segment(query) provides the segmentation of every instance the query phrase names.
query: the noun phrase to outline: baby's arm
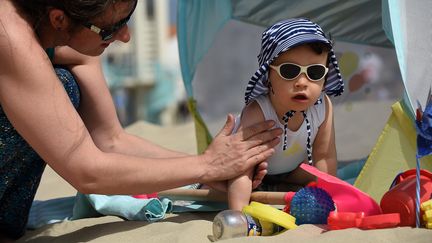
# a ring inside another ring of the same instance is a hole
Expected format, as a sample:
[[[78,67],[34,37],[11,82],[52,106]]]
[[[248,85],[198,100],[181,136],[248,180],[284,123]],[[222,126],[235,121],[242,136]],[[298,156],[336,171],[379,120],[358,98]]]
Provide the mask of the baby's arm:
[[[228,204],[230,209],[237,210],[241,211],[243,207],[249,204],[252,188],[252,181],[251,179],[253,175],[252,174],[253,170],[249,170],[246,174],[229,181],[228,184]]]
[[[249,170],[246,174],[238,177],[228,182],[228,199],[229,209],[240,210],[249,203],[252,187],[253,170]],[[243,110],[240,123],[240,127],[246,127],[264,120],[264,116],[259,105],[255,101],[249,105]]]
[[[313,145],[313,158],[314,164],[319,170],[327,173],[331,175],[336,176],[337,168],[337,156],[335,142],[335,134],[333,118],[333,111],[332,104],[328,96],[325,96],[326,112],[325,119],[321,125],[318,132]]]

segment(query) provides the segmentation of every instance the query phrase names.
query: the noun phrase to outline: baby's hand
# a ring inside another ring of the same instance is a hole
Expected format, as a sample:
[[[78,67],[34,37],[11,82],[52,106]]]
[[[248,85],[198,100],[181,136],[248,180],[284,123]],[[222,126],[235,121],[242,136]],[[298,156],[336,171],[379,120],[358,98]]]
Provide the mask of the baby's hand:
[[[252,185],[252,189],[256,189],[262,182],[262,181],[267,173],[268,162],[263,162],[259,164],[258,165],[257,167],[256,165],[256,169],[253,178]]]

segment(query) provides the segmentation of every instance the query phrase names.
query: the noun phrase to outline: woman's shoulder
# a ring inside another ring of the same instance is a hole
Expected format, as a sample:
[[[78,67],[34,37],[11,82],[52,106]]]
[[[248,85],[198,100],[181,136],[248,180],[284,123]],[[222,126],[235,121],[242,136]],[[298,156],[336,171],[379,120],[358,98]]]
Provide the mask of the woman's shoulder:
[[[0,9],[0,53],[4,55],[10,55],[16,52],[22,52],[32,56],[32,58],[35,58],[34,54],[37,53],[37,49],[42,50],[42,48],[39,43],[31,25],[27,18],[26,18],[21,14],[19,12],[10,0],[2,0],[2,6]]]
[[[26,40],[26,38],[18,38],[21,37],[26,37],[35,39],[36,38],[31,24],[28,18],[23,15],[10,0],[2,0],[2,6],[0,9],[0,35],[2,39],[14,38],[14,41],[19,39]]]
[[[32,26],[28,20],[20,14],[10,0],[2,0],[0,11],[0,64],[0,72],[4,73],[17,71],[16,67],[22,66],[30,62],[39,64],[43,61],[49,61],[34,32]]]

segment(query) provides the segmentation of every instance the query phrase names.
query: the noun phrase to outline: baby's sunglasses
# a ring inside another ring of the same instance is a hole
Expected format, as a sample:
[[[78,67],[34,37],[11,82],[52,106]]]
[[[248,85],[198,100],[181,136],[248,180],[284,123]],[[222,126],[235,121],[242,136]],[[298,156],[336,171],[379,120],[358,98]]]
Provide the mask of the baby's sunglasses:
[[[286,80],[293,80],[297,78],[301,73],[305,73],[308,79],[315,82],[319,81],[323,78],[324,78],[328,71],[328,69],[325,65],[319,64],[312,64],[307,66],[303,66],[293,63],[283,63],[277,66],[270,65],[270,68],[274,69],[279,75],[281,77]]]
[[[102,39],[102,41],[107,41],[113,38],[117,31],[121,29],[125,26],[126,26],[132,15],[137,5],[138,0],[136,0],[134,6],[132,10],[127,17],[126,17],[118,22],[113,24],[111,27],[104,29],[100,28],[95,25],[91,23],[84,23],[83,26],[100,35]]]

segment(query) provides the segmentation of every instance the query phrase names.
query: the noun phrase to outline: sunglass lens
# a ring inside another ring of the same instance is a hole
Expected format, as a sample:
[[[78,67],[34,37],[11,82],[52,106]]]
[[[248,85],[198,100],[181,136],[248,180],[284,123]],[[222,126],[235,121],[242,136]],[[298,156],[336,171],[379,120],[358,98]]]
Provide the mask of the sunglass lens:
[[[292,79],[296,78],[299,74],[301,69],[297,66],[292,64],[284,64],[280,66],[280,72],[281,76],[287,79]]]
[[[128,22],[130,18],[129,15],[128,17],[115,24],[110,30],[104,30],[104,33],[100,34],[102,35],[102,39],[105,41],[109,40],[113,38],[114,34],[124,27]]]
[[[125,24],[126,26],[128,22],[130,18],[130,17],[128,17],[124,19],[113,26],[112,31],[113,32],[115,32],[119,30],[125,26]]]
[[[325,67],[320,65],[315,65],[308,67],[307,72],[307,73],[310,79],[315,81],[319,80],[323,78],[325,73]]]

